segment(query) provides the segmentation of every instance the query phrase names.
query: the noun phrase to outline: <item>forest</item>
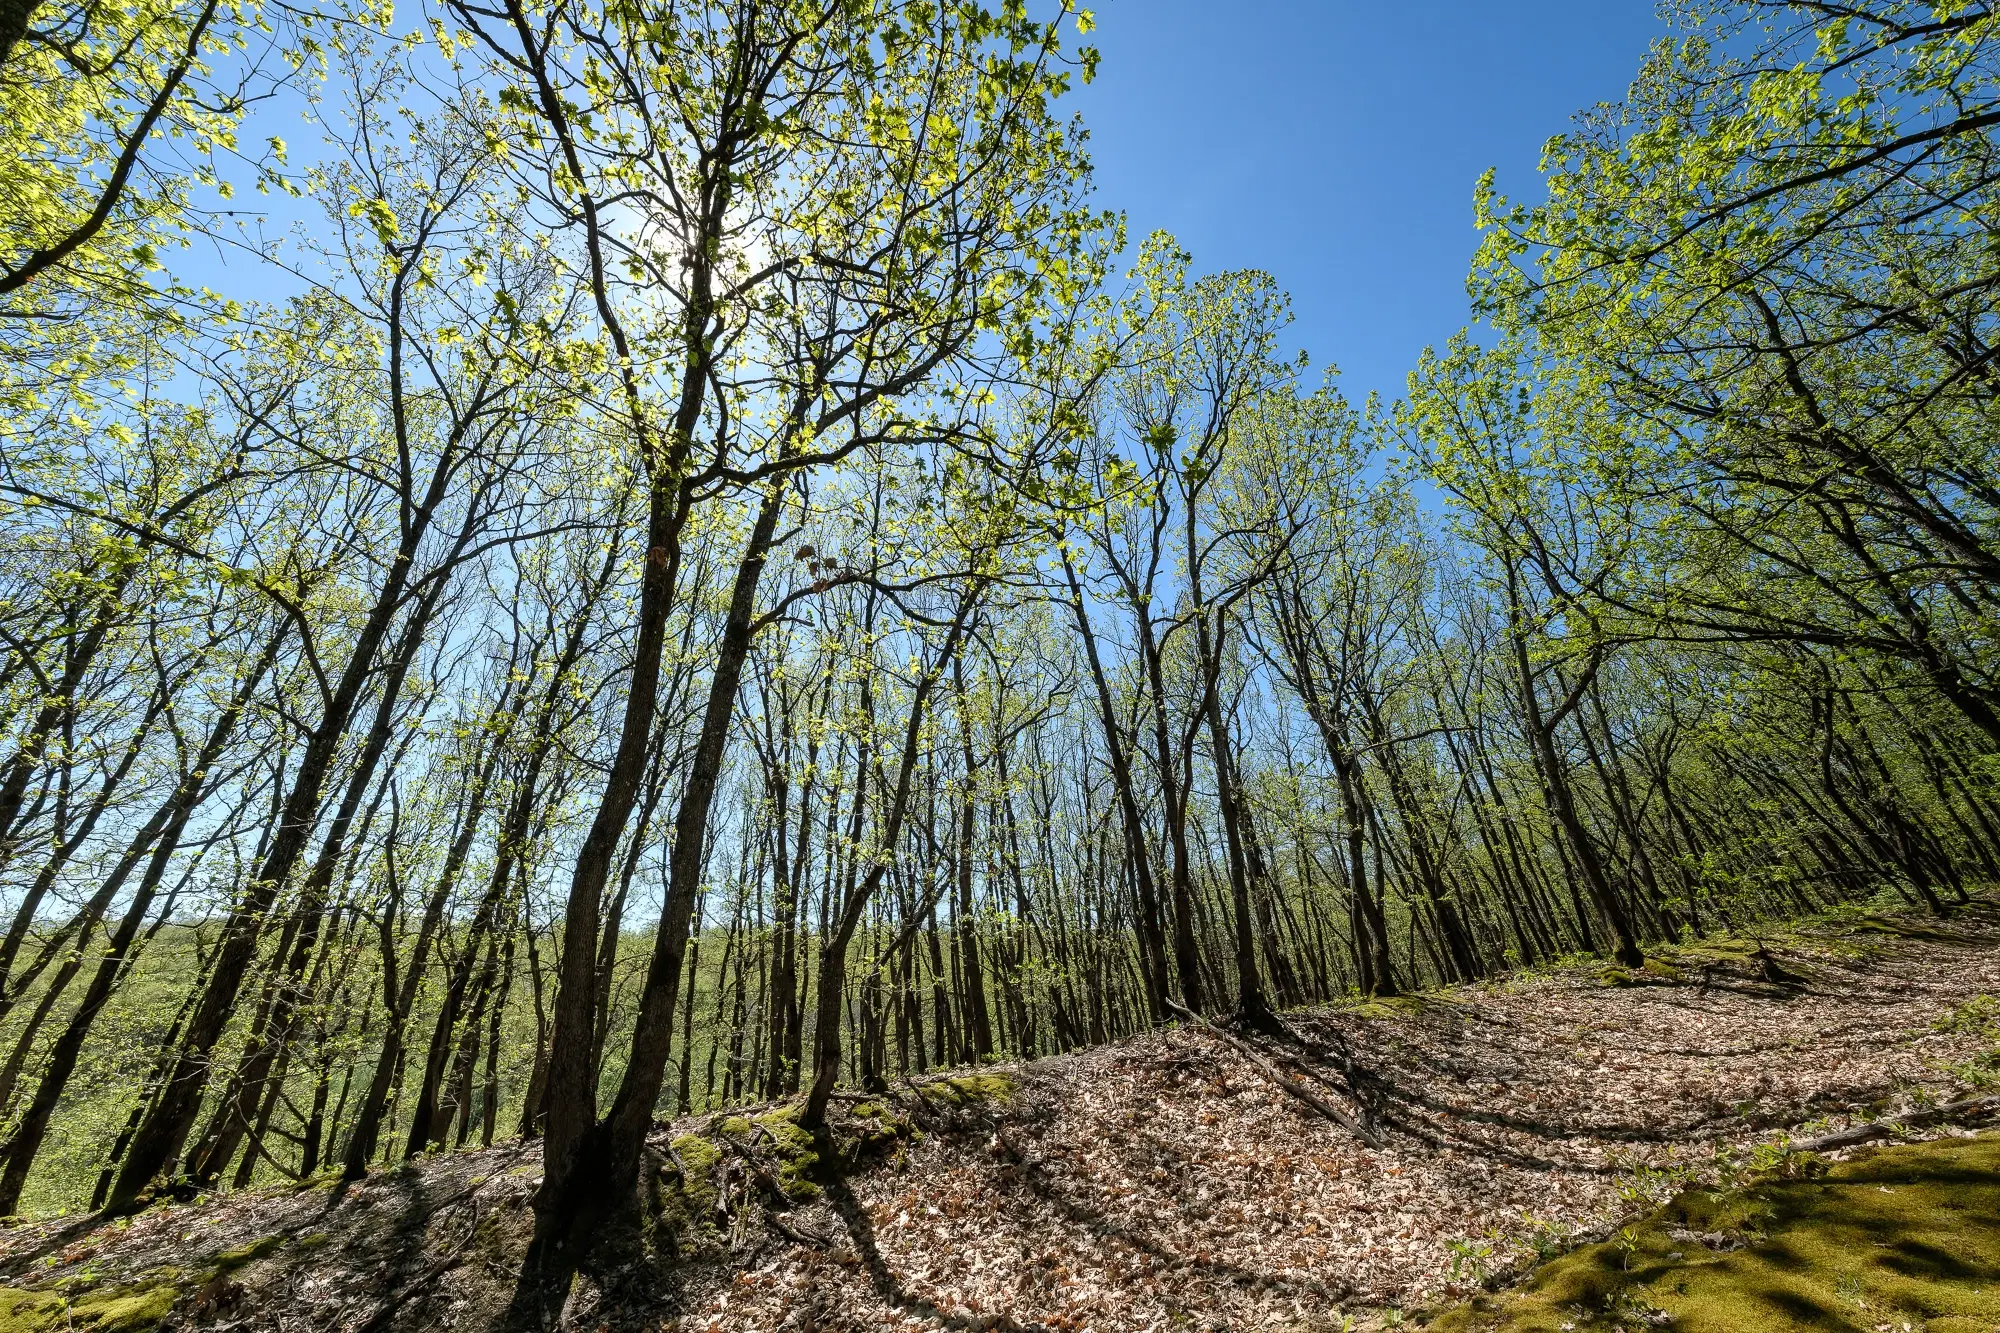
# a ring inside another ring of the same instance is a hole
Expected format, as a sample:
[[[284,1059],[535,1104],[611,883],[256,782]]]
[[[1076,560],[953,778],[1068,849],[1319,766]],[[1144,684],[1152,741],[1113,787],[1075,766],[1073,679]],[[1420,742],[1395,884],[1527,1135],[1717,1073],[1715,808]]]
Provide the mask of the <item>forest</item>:
[[[1421,356],[1397,399],[1346,397],[1334,366],[1292,351],[1282,274],[1213,270],[1093,190],[1088,128],[1064,100],[1098,71],[1092,16],[1069,0],[274,0],[0,0],[0,1214],[46,1216],[375,1173],[521,1137],[540,1169],[521,1304],[549,1306],[632,1227],[656,1119],[789,1100],[806,1134],[858,1097],[937,1071],[1078,1052],[1178,1023],[1273,1033],[1300,1007],[1419,993],[1591,955],[1637,973],[1663,948],[1857,905],[1952,920],[2000,880],[2000,451],[2000,210],[2000,9],[1985,0],[1672,0],[1626,98],[1553,127],[1532,199],[1465,182],[1479,228],[1462,333]],[[282,269],[281,296],[246,304],[209,291],[215,254]]]

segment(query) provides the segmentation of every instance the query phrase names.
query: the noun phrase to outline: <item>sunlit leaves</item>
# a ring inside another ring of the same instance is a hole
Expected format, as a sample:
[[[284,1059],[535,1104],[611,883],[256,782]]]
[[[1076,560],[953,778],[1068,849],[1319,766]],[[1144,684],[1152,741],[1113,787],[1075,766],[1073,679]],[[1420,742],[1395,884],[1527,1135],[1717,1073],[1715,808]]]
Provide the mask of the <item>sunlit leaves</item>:
[[[1484,314],[1534,344],[1542,415],[1568,467],[1642,513],[1649,544],[1626,596],[1695,633],[1787,636],[1919,661],[1976,713],[1989,708],[1999,683],[1986,668],[2000,624],[1992,610],[1999,572],[1992,395],[1981,364],[2000,323],[1994,231],[2000,219],[2000,13],[1986,5],[1894,0],[1840,7],[1758,1],[1684,13],[1688,35],[1657,44],[1625,104],[1596,109],[1548,147],[1549,199],[1537,208],[1509,207],[1484,181],[1477,202],[1486,237],[1473,285]]]

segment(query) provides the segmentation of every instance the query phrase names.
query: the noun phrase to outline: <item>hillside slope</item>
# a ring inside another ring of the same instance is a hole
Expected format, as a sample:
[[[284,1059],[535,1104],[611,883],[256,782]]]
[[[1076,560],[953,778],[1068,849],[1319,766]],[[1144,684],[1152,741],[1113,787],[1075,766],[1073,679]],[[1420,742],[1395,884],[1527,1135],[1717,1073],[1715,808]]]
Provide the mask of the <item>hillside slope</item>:
[[[683,1120],[663,1129],[656,1209],[681,1258],[623,1276],[608,1293],[580,1283],[566,1323],[579,1327],[721,1330],[945,1328],[1121,1329],[1339,1329],[1440,1307],[1700,1180],[1740,1167],[1783,1131],[1840,1125],[1948,1094],[1983,1076],[1997,1039],[1988,995],[2000,995],[2000,934],[1989,919],[1935,930],[1893,922],[1784,938],[1775,955],[1782,981],[1741,943],[1683,950],[1641,975],[1581,966],[1408,1000],[1291,1016],[1300,1045],[1262,1045],[1331,1107],[1358,1110],[1380,1131],[1377,1147],[1279,1087],[1260,1064],[1213,1031],[1177,1029],[1061,1058],[900,1085],[890,1097],[842,1101],[848,1170],[816,1163],[784,1106]],[[325,1183],[152,1208],[132,1219],[21,1224],[0,1235],[0,1330],[214,1328],[336,1331],[484,1327],[507,1296],[539,1167],[534,1144],[440,1158],[345,1189]]]

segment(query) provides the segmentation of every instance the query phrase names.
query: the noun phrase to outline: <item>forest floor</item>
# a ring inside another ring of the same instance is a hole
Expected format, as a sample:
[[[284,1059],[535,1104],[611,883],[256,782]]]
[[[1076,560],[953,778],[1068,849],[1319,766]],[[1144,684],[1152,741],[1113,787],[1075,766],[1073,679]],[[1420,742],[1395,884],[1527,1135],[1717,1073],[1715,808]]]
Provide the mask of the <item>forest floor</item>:
[[[1290,1013],[1295,1041],[1258,1040],[1259,1060],[1211,1029],[1182,1027],[1067,1056],[901,1083],[886,1097],[841,1101],[842,1168],[818,1162],[783,1104],[688,1118],[662,1128],[654,1207],[681,1258],[627,1274],[608,1294],[580,1281],[565,1326],[698,1333],[897,1329],[1292,1330],[1298,1333],[1405,1326],[1517,1277],[1543,1258],[1606,1238],[1694,1184],[1742,1181],[1787,1163],[1787,1143],[1956,1098],[2000,1079],[2000,912],[1976,906],[1945,924],[1858,917],[1764,936],[1661,951],[1641,974],[1582,962],[1416,997]],[[0,1332],[209,1328],[315,1333],[486,1327],[507,1297],[528,1229],[540,1158],[534,1144],[441,1156],[343,1188],[327,1180],[150,1208],[134,1217],[16,1223],[0,1235]],[[1965,1136],[1949,1124],[1900,1137]],[[1359,1120],[1361,1136],[1324,1112]]]

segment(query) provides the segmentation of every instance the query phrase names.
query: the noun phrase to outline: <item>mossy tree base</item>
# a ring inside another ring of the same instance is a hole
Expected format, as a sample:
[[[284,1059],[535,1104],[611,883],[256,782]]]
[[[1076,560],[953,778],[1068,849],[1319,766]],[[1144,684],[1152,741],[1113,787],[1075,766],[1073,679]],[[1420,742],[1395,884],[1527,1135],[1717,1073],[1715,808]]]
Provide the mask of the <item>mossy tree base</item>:
[[[1521,1288],[1448,1311],[1429,1327],[1437,1333],[1551,1333],[1666,1328],[1682,1333],[1867,1333],[1883,1328],[1938,1333],[1989,1333],[2000,1325],[2000,1135],[1896,1146],[1826,1170],[1813,1158],[1799,1180],[1772,1179],[1735,1191],[1691,1191],[1609,1239],[1543,1265]]]

